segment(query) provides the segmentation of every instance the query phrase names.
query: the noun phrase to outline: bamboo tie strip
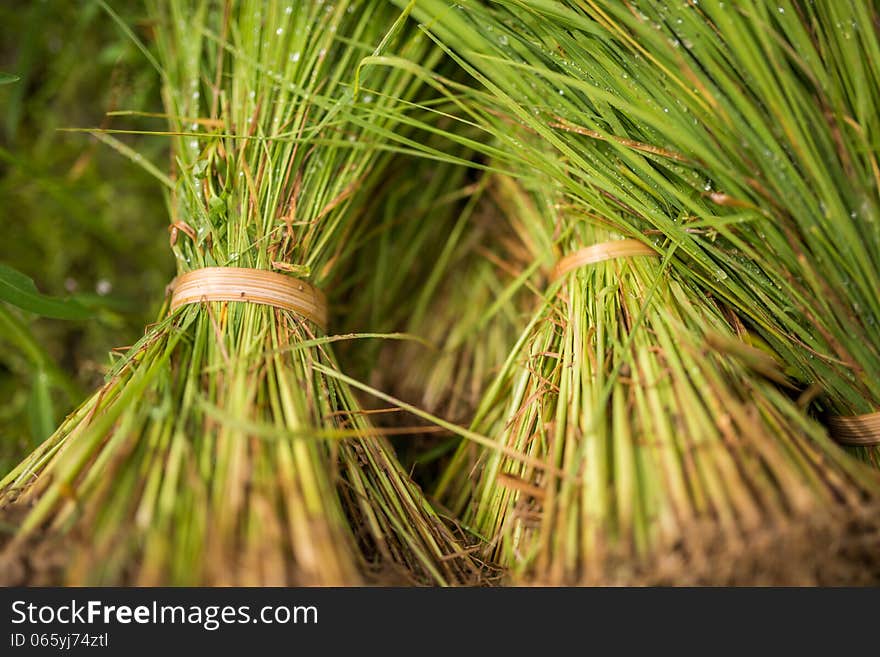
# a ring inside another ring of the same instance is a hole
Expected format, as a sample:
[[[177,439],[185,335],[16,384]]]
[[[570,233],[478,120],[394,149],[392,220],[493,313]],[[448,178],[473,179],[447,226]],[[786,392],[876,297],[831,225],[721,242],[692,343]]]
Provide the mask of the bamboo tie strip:
[[[830,416],[827,422],[830,434],[835,441],[843,445],[856,446],[880,446],[880,411],[861,415],[849,416]]]
[[[280,273],[257,269],[226,267],[206,267],[182,274],[174,280],[171,307],[172,311],[186,304],[196,304],[208,301],[234,301],[267,305],[293,312],[313,322],[324,331],[327,325],[327,305],[326,298],[322,291],[302,280]]]
[[[638,240],[630,239],[607,241],[582,248],[561,258],[554,267],[550,277],[551,281],[555,281],[570,272],[584,266],[622,257],[647,256],[657,256],[656,251]]]

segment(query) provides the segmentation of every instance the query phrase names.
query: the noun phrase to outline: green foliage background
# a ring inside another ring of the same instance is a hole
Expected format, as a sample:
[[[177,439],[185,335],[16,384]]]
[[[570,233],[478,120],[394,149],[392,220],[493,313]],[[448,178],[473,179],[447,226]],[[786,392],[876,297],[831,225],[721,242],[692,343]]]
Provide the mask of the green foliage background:
[[[156,74],[134,45],[96,2],[68,2],[0,3],[0,70],[20,79],[0,87],[0,262],[33,278],[41,292],[57,296],[74,294],[96,307],[91,319],[66,321],[40,318],[0,302],[0,335],[0,469],[5,470],[32,445],[41,440],[76,403],[102,379],[109,349],[133,343],[154,317],[174,267],[166,239],[167,214],[159,187],[146,171],[85,133],[65,129],[102,127],[151,128],[150,120],[107,116],[108,111],[160,111]],[[164,162],[166,141],[157,137],[121,136],[120,140],[154,162]],[[147,37],[151,26],[143,19],[142,3],[123,0],[112,4],[125,21]]]

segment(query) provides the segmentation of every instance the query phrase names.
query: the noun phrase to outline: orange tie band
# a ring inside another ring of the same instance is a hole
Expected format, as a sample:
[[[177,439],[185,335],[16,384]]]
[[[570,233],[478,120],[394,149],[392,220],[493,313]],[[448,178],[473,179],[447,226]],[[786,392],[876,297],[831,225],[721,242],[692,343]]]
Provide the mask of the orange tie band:
[[[657,256],[657,252],[640,241],[632,239],[623,239],[604,242],[580,249],[561,258],[556,264],[551,273],[551,281],[555,281],[570,272],[584,266],[622,257],[645,256]]]
[[[841,444],[853,446],[873,446],[880,445],[880,412],[851,416],[832,416],[828,418],[828,424],[829,432],[833,439]]]
[[[210,301],[235,301],[267,305],[293,312],[311,321],[325,331],[327,324],[327,304],[325,295],[317,288],[302,280],[280,273],[257,269],[224,267],[208,267],[191,271],[177,277],[174,282],[171,303],[172,311],[186,304],[194,304]]]

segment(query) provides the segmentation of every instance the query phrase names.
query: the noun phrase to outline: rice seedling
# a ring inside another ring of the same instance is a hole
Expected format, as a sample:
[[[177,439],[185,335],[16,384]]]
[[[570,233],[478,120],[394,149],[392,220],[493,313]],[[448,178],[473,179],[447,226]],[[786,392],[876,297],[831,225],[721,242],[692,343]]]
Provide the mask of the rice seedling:
[[[378,582],[474,583],[480,573],[466,549],[402,470],[386,440],[369,424],[347,386],[339,380],[321,289],[351,254],[350,234],[355,234],[366,200],[382,179],[389,159],[381,146],[382,136],[395,129],[395,102],[413,99],[421,84],[408,72],[358,65],[366,55],[380,56],[388,48],[417,59],[436,56],[429,43],[385,2],[287,3],[151,0],[156,57],[144,49],[160,73],[174,161],[170,176],[144,162],[167,187],[171,244],[180,272],[157,323],[117,361],[102,388],[64,421],[56,433],[0,481],[2,515],[19,528],[3,550],[3,579],[76,584],[352,584]],[[381,93],[370,104],[356,99],[349,83],[356,75]],[[124,151],[111,133],[99,136]],[[271,297],[284,308],[263,304]]]
[[[802,404],[812,403],[839,440],[878,465],[877,434],[871,423],[880,405],[880,203],[876,149],[880,87],[880,43],[876,5],[862,2],[758,2],[710,0],[698,3],[512,0],[496,2],[417,0],[415,13],[480,86],[470,91],[448,80],[433,78],[433,85],[447,94],[465,125],[482,127],[490,136],[483,149],[494,157],[538,171],[562,186],[567,202],[589,212],[600,206],[622,236],[652,235],[675,247],[674,269],[682,280],[695,281],[746,320],[754,343],[777,354],[804,391]],[[539,138],[524,142],[511,125],[517,123]],[[545,145],[553,147],[557,157],[546,157]]]
[[[483,399],[471,428],[475,433],[496,438],[501,450],[464,441],[438,486],[437,495],[462,515],[463,524],[488,540],[490,557],[510,568],[512,582],[548,585],[596,583],[752,584],[867,583],[880,577],[876,552],[880,483],[874,473],[847,455],[775,385],[786,380],[774,359],[744,343],[730,327],[730,319],[691,282],[670,276],[668,262],[645,241],[622,240],[607,229],[608,220],[546,199],[543,216],[526,222],[534,257],[549,278],[546,296]],[[548,193],[549,183],[534,191],[537,198]]]

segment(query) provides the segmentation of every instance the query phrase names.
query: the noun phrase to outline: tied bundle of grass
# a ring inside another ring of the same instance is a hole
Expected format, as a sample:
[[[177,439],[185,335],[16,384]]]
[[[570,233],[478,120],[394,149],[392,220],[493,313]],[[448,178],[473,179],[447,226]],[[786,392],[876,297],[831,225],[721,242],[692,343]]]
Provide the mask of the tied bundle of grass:
[[[4,577],[67,584],[356,584],[380,581],[447,584],[476,582],[478,571],[467,552],[403,471],[386,441],[366,422],[348,387],[339,381],[329,337],[324,336],[325,306],[320,288],[349,253],[346,239],[388,160],[375,136],[394,129],[395,99],[411,99],[419,87],[408,73],[366,69],[360,74],[384,94],[371,103],[356,103],[348,83],[362,58],[395,42],[404,54],[421,57],[429,47],[384,1],[283,3],[158,0],[151,3],[163,93],[173,137],[174,178],[156,172],[170,189],[171,241],[180,269],[173,294],[161,317],[113,368],[104,387],[68,418],[56,433],[0,482],[3,516],[20,524],[4,552]]]
[[[677,247],[674,268],[703,286],[740,314],[805,387],[804,404],[819,392],[814,408],[825,417],[836,438],[876,465],[880,401],[880,178],[876,144],[880,122],[874,109],[880,101],[880,37],[876,5],[862,2],[747,2],[711,0],[695,3],[585,1],[549,3],[536,0],[458,3],[453,6],[442,0],[418,0],[419,16],[484,88],[463,111],[468,125],[480,124],[501,144],[511,157],[548,175],[564,188],[569,201],[588,209],[613,202],[619,211],[610,215],[624,236],[651,230]],[[558,151],[555,162],[518,141],[509,123],[520,123]]]
[[[649,244],[611,234],[600,216],[584,217],[565,207],[528,223],[536,261],[553,267],[546,297],[481,404],[472,430],[498,439],[498,449],[478,447],[465,441],[441,481],[436,494],[462,515],[463,524],[489,541],[491,557],[509,568],[514,584],[811,584],[876,582],[880,572],[875,546],[880,533],[880,482],[873,471],[848,456],[769,379],[786,380],[771,357],[744,344],[731,328],[727,317],[692,284],[669,275],[667,262]]]

